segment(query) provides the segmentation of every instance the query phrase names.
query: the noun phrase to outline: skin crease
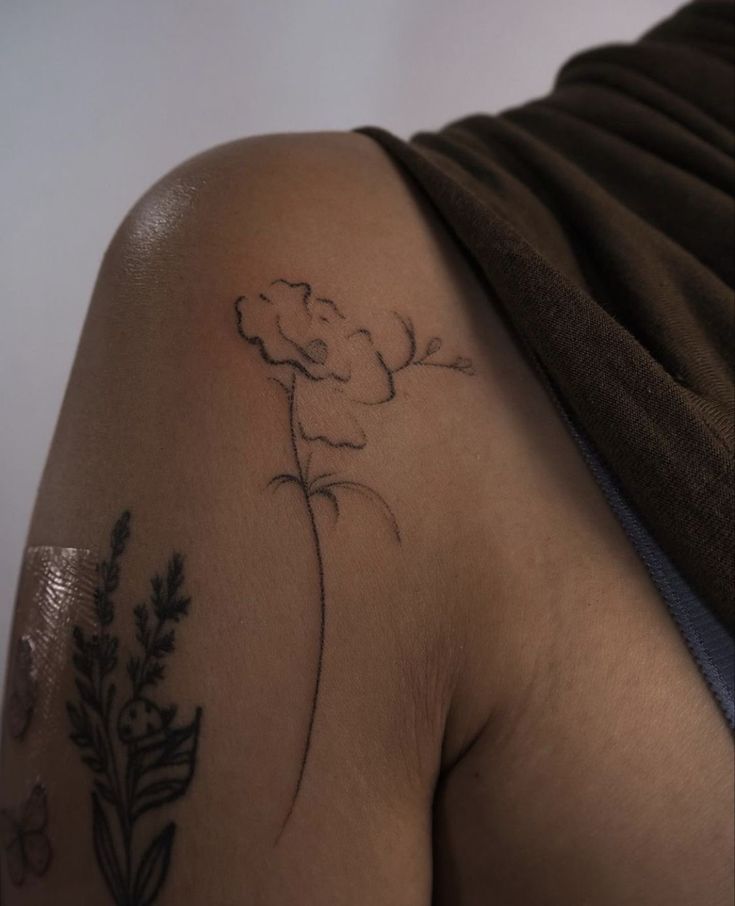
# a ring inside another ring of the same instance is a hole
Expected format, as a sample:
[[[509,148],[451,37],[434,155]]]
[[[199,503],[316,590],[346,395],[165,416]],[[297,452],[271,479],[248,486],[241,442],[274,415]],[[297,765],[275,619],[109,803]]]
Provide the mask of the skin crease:
[[[112,522],[125,507],[133,512],[131,540],[117,597],[121,646],[133,644],[132,607],[172,549],[183,551],[192,609],[166,676],[167,690],[188,715],[200,703],[205,712],[195,783],[166,815],[178,823],[176,847],[161,903],[455,906],[554,904],[717,906],[732,902],[732,782],[729,732],[669,616],[499,311],[456,245],[377,146],[361,135],[326,133],[259,137],[214,149],[169,173],[129,213],[105,255],[37,502],[28,543],[104,550]],[[396,397],[364,414],[365,450],[317,450],[318,462],[374,487],[389,503],[402,532],[399,546],[379,513],[359,501],[345,501],[337,521],[328,500],[314,502],[324,548],[327,617],[323,683],[304,788],[278,847],[272,844],[289,804],[310,706],[318,628],[316,573],[305,513],[294,488],[267,489],[268,480],[291,467],[285,398],[260,355],[237,334],[232,305],[240,295],[257,293],[276,279],[307,280],[370,334],[388,362],[401,362],[407,340],[394,312],[412,318],[421,341],[440,336],[448,356],[470,356],[475,376],[417,368],[396,374]],[[107,901],[91,847],[88,774],[62,728],[35,743],[48,796],[54,865],[45,880],[14,889],[3,874],[3,902],[16,905]],[[10,800],[9,778],[21,770],[22,750],[4,740],[1,803]],[[71,666],[56,680],[73,695]]]

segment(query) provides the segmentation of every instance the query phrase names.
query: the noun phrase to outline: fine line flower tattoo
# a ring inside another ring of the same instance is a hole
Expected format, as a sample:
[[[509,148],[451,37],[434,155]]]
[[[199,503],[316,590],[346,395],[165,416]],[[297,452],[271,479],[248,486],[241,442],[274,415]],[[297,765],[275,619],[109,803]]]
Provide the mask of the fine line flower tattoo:
[[[119,639],[111,633],[116,606],[112,598],[120,582],[120,561],[130,537],[130,514],[125,510],[112,529],[109,558],[97,566],[99,581],[93,597],[97,625],[95,634],[86,635],[78,625],[73,628],[75,681],[79,701],[66,703],[71,726],[70,738],[82,752],[82,760],[95,776],[91,796],[94,852],[114,906],[149,906],[155,902],[167,878],[177,824],[171,820],[146,844],[134,835],[139,817],[183,796],[194,776],[202,708],[197,708],[192,722],[174,727],[177,706],[160,707],[152,697],[165,678],[165,659],[175,651],[175,630],[172,626],[188,615],[191,599],[183,594],[183,557],[175,552],[169,560],[165,576],[155,575],[151,580],[150,600],[134,607],[135,638],[140,648],[139,654],[130,656],[127,663],[128,699],[117,706]]]
[[[333,300],[316,296],[309,283],[278,278],[262,292],[235,300],[236,323],[239,336],[257,349],[262,359],[274,370],[271,378],[282,388],[286,401],[290,452],[294,471],[274,475],[267,485],[275,490],[284,486],[297,487],[307,516],[318,574],[319,630],[314,682],[310,711],[298,772],[290,804],[278,834],[278,841],[290,818],[302,786],[313,736],[322,675],[326,622],[326,598],[324,553],[314,502],[318,497],[327,500],[333,509],[335,520],[340,518],[340,501],[343,494],[356,495],[377,508],[395,542],[401,543],[400,527],[389,504],[373,487],[331,470],[312,475],[310,471],[314,449],[362,451],[368,443],[361,417],[369,408],[389,402],[397,396],[397,376],[411,368],[441,369],[467,375],[474,375],[472,360],[461,355],[446,361],[440,354],[444,344],[440,337],[431,336],[420,352],[412,320],[394,312],[406,351],[396,365],[388,365],[386,351],[376,347],[371,331],[349,319]]]

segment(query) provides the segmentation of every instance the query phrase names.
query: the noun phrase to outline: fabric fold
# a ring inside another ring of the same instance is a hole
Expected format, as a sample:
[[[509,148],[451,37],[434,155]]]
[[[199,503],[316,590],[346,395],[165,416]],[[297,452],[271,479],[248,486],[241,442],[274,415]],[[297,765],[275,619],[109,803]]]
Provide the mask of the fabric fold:
[[[526,354],[537,359],[553,380],[573,416],[605,460],[646,529],[717,618],[732,632],[735,624],[735,336],[735,230],[733,136],[735,117],[735,5],[715,1],[690,3],[630,45],[607,45],[577,54],[563,66],[549,95],[496,115],[474,114],[435,132],[422,132],[405,141],[376,126],[356,129],[379,143],[419,187],[488,283],[488,303],[497,305]]]

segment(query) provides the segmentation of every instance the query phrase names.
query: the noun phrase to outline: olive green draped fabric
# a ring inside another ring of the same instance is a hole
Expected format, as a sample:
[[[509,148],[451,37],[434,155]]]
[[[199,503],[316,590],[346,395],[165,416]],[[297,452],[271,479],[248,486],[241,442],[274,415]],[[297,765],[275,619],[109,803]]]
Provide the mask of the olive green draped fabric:
[[[488,302],[496,303],[526,352],[544,371],[615,476],[643,522],[702,599],[732,631],[735,593],[734,359],[735,355],[735,238],[734,233],[735,5],[714,0],[689,4],[631,44],[611,44],[580,53],[564,64],[549,95],[496,115],[474,114],[435,132],[421,132],[406,142],[375,126],[355,130],[374,138],[410,174],[471,258],[488,285]]]

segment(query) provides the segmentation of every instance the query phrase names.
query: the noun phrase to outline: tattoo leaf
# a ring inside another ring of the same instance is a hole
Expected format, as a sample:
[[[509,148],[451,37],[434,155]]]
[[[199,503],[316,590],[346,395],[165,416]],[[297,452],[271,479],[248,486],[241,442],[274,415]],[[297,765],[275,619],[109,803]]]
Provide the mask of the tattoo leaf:
[[[79,626],[75,626],[73,632],[73,637],[77,650],[73,656],[73,663],[77,671],[90,680],[92,679],[93,663],[93,655],[90,644],[87,641],[82,630]]]
[[[134,608],[136,631],[136,640],[145,648],[147,648],[150,640],[149,631],[149,614],[147,606],[143,603]]]
[[[134,686],[137,682],[138,676],[139,675],[141,662],[139,657],[131,656],[128,662],[127,671],[130,679]]]
[[[408,352],[403,363],[394,370],[394,372],[402,370],[412,364],[415,358],[417,348],[415,330],[414,326],[410,318],[405,318],[394,311],[395,316],[400,322],[408,338],[409,346]]]
[[[176,828],[175,824],[171,821],[153,841],[148,848],[142,858],[136,874],[133,889],[133,902],[138,906],[150,906],[154,901],[166,878],[170,862],[172,846]]]
[[[380,494],[368,486],[360,482],[344,479],[325,482],[311,491],[311,496],[324,496],[329,499],[335,497],[334,490],[348,490],[358,494],[376,505],[390,526],[398,542],[401,540],[398,524],[392,510]],[[334,500],[335,512],[339,515],[338,503]]]
[[[88,720],[83,707],[78,708],[69,701],[67,704],[67,711],[69,716],[73,731],[80,736],[88,736]]]
[[[94,784],[97,793],[109,803],[114,806],[117,802],[113,792],[107,784],[97,779]]]
[[[185,792],[193,776],[195,765],[201,710],[199,708],[192,723],[186,726],[170,730],[151,741],[143,741],[131,754],[129,770],[132,790],[131,813],[133,821],[150,809],[178,798]]]
[[[428,343],[424,354],[424,358],[432,355],[438,351],[442,347],[442,342],[441,338],[437,337],[432,337]]]
[[[151,580],[150,610],[145,602],[134,609],[137,640],[143,649],[143,657],[131,656],[128,661],[127,670],[132,684],[134,697],[138,697],[146,686],[154,686],[164,678],[165,670],[161,661],[175,650],[175,630],[162,631],[167,622],[178,623],[181,618],[187,615],[191,599],[180,594],[183,578],[183,557],[175,552],[169,560],[165,579],[157,574]],[[151,626],[151,611],[155,617],[155,625]]]
[[[92,793],[93,811],[93,836],[95,853],[105,881],[115,903],[120,904],[127,902],[127,893],[123,875],[117,856],[114,840],[106,815],[99,802],[97,795]]]
[[[115,683],[111,683],[107,691],[105,710],[106,715],[110,713],[113,705],[116,693],[116,687]]]
[[[129,526],[130,518],[130,513],[125,510],[116,522],[111,533],[110,560],[101,562],[98,567],[98,574],[102,582],[94,590],[94,600],[96,616],[101,627],[109,626],[114,618],[114,605],[110,597],[118,587],[119,581],[119,567],[118,560],[124,551],[130,532]]]
[[[89,755],[82,758],[83,763],[87,765],[93,772],[97,773],[101,773],[104,771],[104,767],[101,761],[93,755]]]
[[[153,591],[152,598],[153,609],[160,623],[169,620],[178,622],[181,617],[186,615],[191,598],[177,596],[183,580],[183,557],[176,552],[169,561],[165,583],[161,576],[155,576],[151,582]]]
[[[82,680],[78,678],[75,681],[76,686],[82,701],[94,710],[99,711],[99,704],[94,691],[92,687]]]
[[[147,665],[142,675],[139,688],[141,689],[148,685],[153,686],[162,681],[165,674],[165,667],[160,661],[156,660]]]
[[[154,657],[159,658],[174,651],[174,631],[172,630],[162,635],[157,637],[151,647],[151,656]]]
[[[110,636],[105,633],[96,639],[98,651],[98,661],[103,675],[107,675],[114,670],[117,664],[118,639]]]
[[[274,476],[268,483],[267,487],[273,486],[275,490],[287,483],[295,483],[299,486],[301,483],[298,477],[294,475],[284,473]]]
[[[335,518],[339,517],[340,512],[338,500],[336,494],[327,487],[322,487],[312,492],[311,496],[321,496],[328,500],[334,508],[335,514]]]

